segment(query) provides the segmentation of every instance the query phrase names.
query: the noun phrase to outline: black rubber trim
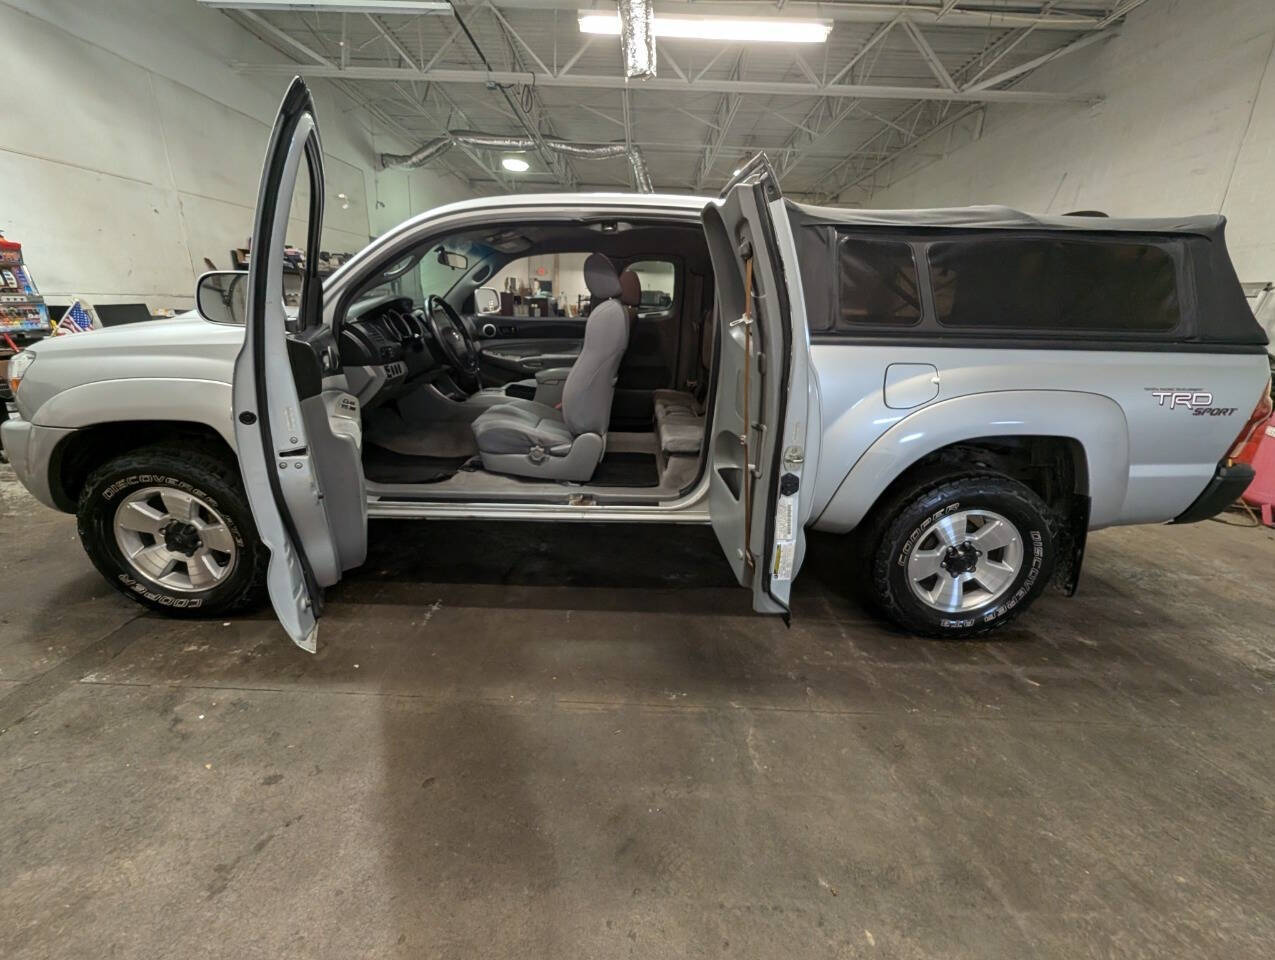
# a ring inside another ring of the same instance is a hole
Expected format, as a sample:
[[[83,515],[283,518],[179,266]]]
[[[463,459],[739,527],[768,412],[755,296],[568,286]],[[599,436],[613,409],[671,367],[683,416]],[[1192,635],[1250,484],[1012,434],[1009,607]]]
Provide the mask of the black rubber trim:
[[[923,334],[901,334],[894,336],[876,335],[811,333],[811,345],[918,347],[940,348],[1114,351],[1158,353],[1243,354],[1267,354],[1268,346],[1260,344],[1230,344],[1217,342],[1107,339],[1098,340],[1092,339],[982,337],[974,334],[949,335]]]
[[[253,351],[254,388],[261,442],[266,455],[267,476],[285,531],[297,554],[313,615],[317,618],[322,612],[323,596],[295,523],[290,513],[276,472],[272,469],[275,447],[270,429],[268,386],[265,371],[265,353],[261,346],[266,298],[269,256],[280,254],[271,249],[271,239],[289,145],[303,115],[316,112],[312,97],[303,78],[295,76],[286,93],[271,133],[254,226],[252,249],[255,253],[250,271],[253,314],[248,317],[258,348]],[[303,280],[301,318],[317,316],[308,310],[321,306],[322,287],[317,280],[317,252],[323,205],[322,161],[316,125],[304,148],[311,181],[309,239],[311,246],[307,251],[307,269]]]
[[[1251,465],[1243,463],[1228,463],[1224,461],[1218,467],[1214,477],[1199,496],[1186,510],[1171,521],[1174,525],[1197,522],[1215,516],[1236,501],[1251,483],[1255,475],[1255,470]]]
[[[1068,530],[1070,544],[1067,573],[1062,585],[1067,597],[1074,596],[1078,587],[1087,540],[1091,511],[1092,499],[1085,495],[1074,495],[1072,505],[1069,513]]]

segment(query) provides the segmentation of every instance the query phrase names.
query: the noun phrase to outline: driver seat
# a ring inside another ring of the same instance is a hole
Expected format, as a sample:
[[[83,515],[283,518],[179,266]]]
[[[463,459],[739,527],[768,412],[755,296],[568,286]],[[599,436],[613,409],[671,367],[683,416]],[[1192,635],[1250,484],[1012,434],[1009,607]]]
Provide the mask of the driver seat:
[[[603,455],[619,365],[629,342],[629,317],[620,300],[621,285],[613,263],[603,255],[595,252],[584,261],[584,281],[595,303],[587,319],[581,352],[566,379],[560,407],[515,398],[486,410],[473,423],[473,432],[484,468],[492,472],[547,479],[583,482],[589,480]]]

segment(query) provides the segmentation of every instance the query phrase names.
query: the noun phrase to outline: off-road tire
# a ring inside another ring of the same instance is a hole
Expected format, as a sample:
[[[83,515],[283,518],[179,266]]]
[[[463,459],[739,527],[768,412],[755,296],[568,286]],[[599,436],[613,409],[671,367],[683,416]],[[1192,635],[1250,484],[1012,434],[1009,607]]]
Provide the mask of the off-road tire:
[[[133,450],[101,465],[89,475],[77,502],[77,528],[84,548],[96,568],[116,589],[142,605],[177,617],[218,617],[258,607],[265,595],[269,552],[258,536],[235,462],[212,451],[160,445]],[[121,552],[113,530],[114,512],[121,499],[141,488],[155,485],[176,487],[212,505],[226,522],[238,550],[237,562],[225,581],[201,593],[175,591],[141,577]]]
[[[871,597],[885,615],[910,632],[927,637],[957,639],[981,635],[1004,625],[1027,609],[1050,581],[1060,554],[1058,519],[1034,491],[1017,481],[1000,474],[977,474],[939,481],[932,477],[897,493],[890,502],[882,505],[880,535],[871,554]],[[907,563],[911,550],[921,542],[932,525],[951,513],[978,508],[994,511],[1010,521],[1020,533],[1024,550],[1021,568],[1005,592],[983,606],[958,613],[946,613],[930,606],[914,595],[909,583]]]

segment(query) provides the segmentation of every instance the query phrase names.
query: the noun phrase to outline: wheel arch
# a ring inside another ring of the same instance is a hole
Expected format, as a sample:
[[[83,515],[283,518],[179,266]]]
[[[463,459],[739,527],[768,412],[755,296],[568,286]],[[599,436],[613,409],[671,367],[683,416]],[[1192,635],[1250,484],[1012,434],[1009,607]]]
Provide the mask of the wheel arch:
[[[67,512],[75,512],[79,496],[90,474],[101,465],[116,457],[141,448],[169,443],[181,450],[199,449],[215,454],[234,464],[238,458],[224,436],[209,424],[194,421],[155,419],[104,422],[83,427],[69,434],[55,447],[49,463],[49,484],[51,496],[59,508]]]
[[[1054,476],[1072,482],[1068,494],[1078,494],[1089,499],[1089,527],[1101,527],[1117,519],[1126,495],[1129,472],[1129,432],[1123,411],[1112,399],[1097,394],[1067,391],[1003,391],[958,397],[925,406],[889,427],[851,467],[813,525],[820,530],[847,533],[873,514],[875,507],[921,470],[980,464],[1025,481],[1050,502],[1053,491],[1039,489],[1043,468],[1052,463]]]

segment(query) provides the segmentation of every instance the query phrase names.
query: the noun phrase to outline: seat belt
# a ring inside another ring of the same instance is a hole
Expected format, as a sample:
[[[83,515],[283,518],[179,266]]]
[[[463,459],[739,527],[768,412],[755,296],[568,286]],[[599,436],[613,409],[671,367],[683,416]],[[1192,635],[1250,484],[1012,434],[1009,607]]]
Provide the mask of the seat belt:
[[[752,330],[754,322],[752,314],[753,262],[750,248],[746,251],[745,268],[745,292],[744,311],[741,317],[731,322],[732,327],[744,325],[745,361],[742,389],[743,397],[744,431],[739,438],[744,453],[743,499],[745,512],[744,527],[743,560],[750,570],[755,569],[755,560],[750,549],[751,544],[753,469],[750,439],[752,429],[751,412],[750,378],[752,362]]]

